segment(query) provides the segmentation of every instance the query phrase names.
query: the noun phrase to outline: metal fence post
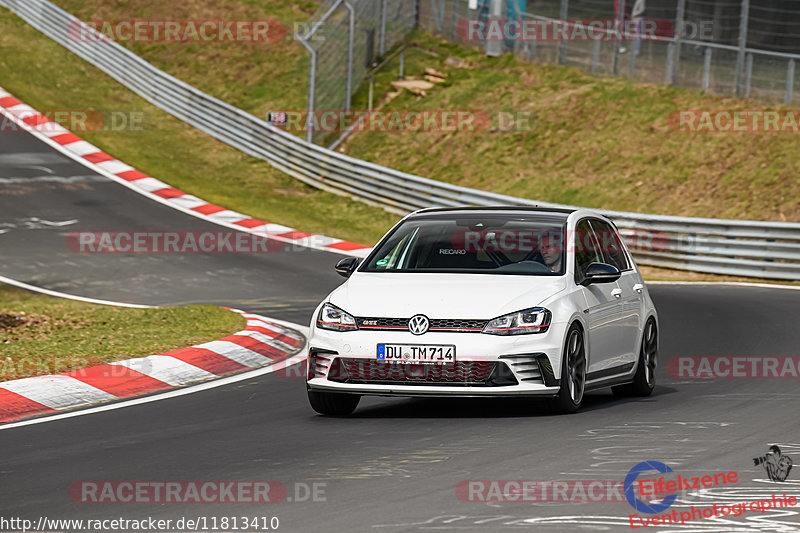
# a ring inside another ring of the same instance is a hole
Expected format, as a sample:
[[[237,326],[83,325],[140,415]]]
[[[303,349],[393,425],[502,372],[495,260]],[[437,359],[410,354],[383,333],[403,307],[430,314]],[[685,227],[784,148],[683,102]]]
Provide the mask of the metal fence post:
[[[445,8],[445,0],[430,0],[431,6],[432,12],[433,10],[435,28],[438,33],[443,31]]]
[[[615,15],[615,35],[616,37],[614,45],[613,65],[612,70],[614,75],[619,75],[620,57],[622,42],[622,35],[620,31],[620,24],[624,22],[624,17],[626,6],[626,0],[619,0],[618,11]]]
[[[744,97],[750,97],[753,63],[753,54],[749,52],[746,56],[745,81],[745,92]]]
[[[404,79],[405,57],[405,48],[401,51],[400,60],[399,71],[398,75],[400,80]]]
[[[792,105],[793,95],[793,91],[795,72],[795,59],[790,59],[788,64],[787,73],[787,77],[785,99],[785,105],[788,106]]]
[[[629,55],[628,73],[629,77],[633,77],[635,73],[636,59],[636,51],[633,47],[629,50],[630,56]]]
[[[490,0],[489,14],[488,21],[490,25],[494,21],[499,24],[502,18],[503,2],[502,0]],[[487,32],[486,55],[492,57],[496,57],[501,55],[502,51],[503,42],[498,40],[491,40],[488,36],[488,30]]]
[[[535,38],[531,40],[524,39],[523,50],[524,56],[526,60],[531,61],[535,59],[536,55],[537,42]]]
[[[458,10],[460,2],[454,2],[451,6],[451,25],[450,38],[455,40],[457,36]]]
[[[744,91],[744,74],[748,27],[749,15],[749,10],[750,0],[742,0],[738,46],[738,52],[736,66],[736,95],[741,97]]]
[[[558,65],[565,65],[567,56],[568,46],[568,42],[562,39],[559,44],[558,53]],[[567,24],[569,0],[561,0],[560,13],[560,23]]]
[[[313,118],[315,102],[316,74],[317,57],[316,50],[313,49],[308,42],[304,40],[301,36],[297,35],[297,38],[310,54],[309,79],[309,84],[307,100],[306,140],[309,143],[313,142]]]
[[[593,45],[592,63],[591,70],[592,75],[598,72],[599,67],[601,48],[601,39],[595,39]]]
[[[676,23],[674,39],[674,47],[672,61],[670,66],[669,79],[669,84],[673,85],[677,82],[678,76],[681,53],[681,45],[684,29],[685,5],[687,0],[678,0],[676,15]]]
[[[666,62],[665,67],[665,74],[664,83],[668,85],[672,85],[672,79],[673,67],[675,44],[673,41],[670,41],[667,46]]]
[[[381,19],[380,42],[379,49],[381,57],[385,54],[386,46],[386,42],[387,8],[387,0],[382,0],[381,7]]]
[[[349,0],[344,2],[345,7],[349,10],[349,26],[348,49],[347,75],[346,90],[347,91],[345,105],[345,110],[350,111],[352,102],[353,86],[354,45],[355,31],[355,9]]]
[[[702,89],[705,93],[709,90],[710,82],[710,76],[712,55],[712,51],[711,47],[706,47],[704,54],[704,68],[702,78]]]
[[[371,74],[370,77],[369,86],[368,107],[368,111],[372,112],[373,108],[374,98],[374,74]]]

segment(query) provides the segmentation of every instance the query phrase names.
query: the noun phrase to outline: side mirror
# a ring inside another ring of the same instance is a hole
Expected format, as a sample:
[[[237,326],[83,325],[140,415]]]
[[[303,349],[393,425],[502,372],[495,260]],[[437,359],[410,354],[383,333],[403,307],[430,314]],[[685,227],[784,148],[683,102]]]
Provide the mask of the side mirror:
[[[587,269],[585,278],[581,283],[581,285],[586,286],[597,283],[610,283],[619,279],[621,275],[620,271],[614,266],[604,263],[599,263],[595,262],[590,264]]]
[[[342,259],[336,264],[335,269],[337,273],[346,278],[349,278],[356,269],[359,263],[359,258],[353,257],[349,257]]]

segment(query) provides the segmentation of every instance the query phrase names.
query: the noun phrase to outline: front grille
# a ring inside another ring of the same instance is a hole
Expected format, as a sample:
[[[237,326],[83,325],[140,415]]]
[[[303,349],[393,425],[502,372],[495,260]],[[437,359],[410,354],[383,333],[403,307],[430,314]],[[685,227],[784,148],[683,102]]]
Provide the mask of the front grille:
[[[431,319],[431,323],[430,330],[450,330],[462,332],[471,331],[482,331],[488,321],[482,320],[460,319]]]
[[[360,317],[356,319],[359,328],[373,330],[388,330],[407,329],[409,320],[408,318],[368,318]]]
[[[410,385],[471,386],[497,386],[518,384],[504,363],[482,361],[458,361],[444,364],[388,362],[374,359],[336,358],[331,366],[328,379],[332,381],[344,383]]]
[[[487,322],[486,320],[466,319],[430,319],[430,326],[429,331],[452,332],[478,332],[482,331]],[[407,330],[410,318],[388,318],[358,317],[356,320],[360,329],[379,331]]]

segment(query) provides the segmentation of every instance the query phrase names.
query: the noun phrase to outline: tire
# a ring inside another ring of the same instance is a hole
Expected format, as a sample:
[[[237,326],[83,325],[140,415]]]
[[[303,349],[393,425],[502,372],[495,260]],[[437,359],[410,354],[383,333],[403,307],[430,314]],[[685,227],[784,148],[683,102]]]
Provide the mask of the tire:
[[[612,387],[612,391],[616,396],[633,397],[645,397],[650,396],[655,386],[656,378],[655,373],[657,365],[658,353],[658,333],[654,318],[650,318],[645,325],[637,370],[634,376],[633,382],[628,384]]]
[[[559,393],[553,402],[553,406],[557,412],[569,414],[577,411],[580,407],[584,395],[586,379],[586,370],[587,366],[584,334],[579,325],[575,323],[568,330],[562,355],[562,367]]]
[[[324,392],[318,391],[308,390],[308,398],[312,408],[319,414],[333,416],[345,416],[349,415],[355,410],[359,403],[360,399],[359,395],[343,393]]]

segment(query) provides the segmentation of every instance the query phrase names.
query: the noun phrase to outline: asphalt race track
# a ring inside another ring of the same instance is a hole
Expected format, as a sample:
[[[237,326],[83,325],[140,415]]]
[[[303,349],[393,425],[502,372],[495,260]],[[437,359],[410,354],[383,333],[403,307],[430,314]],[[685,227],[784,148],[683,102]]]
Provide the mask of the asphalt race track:
[[[502,400],[365,399],[351,419],[317,417],[307,404],[303,380],[296,375],[270,374],[189,395],[88,415],[0,431],[0,514],[7,517],[64,519],[278,517],[281,531],[303,532],[502,531],[628,531],[632,508],[626,501],[474,502],[460,500],[455,489],[464,480],[621,480],[639,461],[663,461],[684,477],[738,471],[738,484],[682,494],[675,507],[722,501],[752,501],[774,494],[800,494],[800,473],[795,471],[785,483],[770,483],[751,459],[765,453],[769,444],[779,444],[784,453],[800,461],[796,379],[674,379],[664,372],[665,361],[675,356],[798,356],[799,291],[725,286],[657,286],[650,288],[661,318],[660,366],[656,393],[648,399],[618,399],[606,391],[589,394],[580,413],[568,416],[550,415],[537,402]],[[0,133],[0,275],[46,288],[88,297],[148,304],[217,303],[305,324],[318,301],[342,280],[332,271],[337,255],[310,250],[248,255],[139,255],[75,254],[66,247],[66,233],[79,231],[220,229],[214,225],[151,201],[80,166],[26,133]],[[288,488],[287,500],[272,504],[84,504],[70,499],[69,486],[84,480],[121,481],[279,481]],[[647,531],[800,531],[798,512],[791,510],[652,528]],[[230,522],[218,531],[235,531]],[[317,486],[316,499],[306,489]]]

